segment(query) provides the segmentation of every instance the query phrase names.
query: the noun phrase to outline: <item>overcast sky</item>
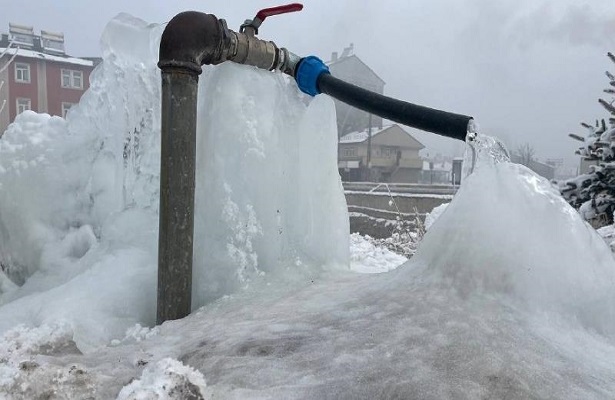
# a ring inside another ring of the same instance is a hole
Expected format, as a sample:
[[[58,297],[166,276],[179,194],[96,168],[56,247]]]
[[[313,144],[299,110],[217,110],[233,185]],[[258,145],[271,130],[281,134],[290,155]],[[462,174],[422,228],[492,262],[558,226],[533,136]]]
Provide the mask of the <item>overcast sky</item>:
[[[385,94],[412,102],[474,116],[484,133],[500,137],[511,149],[525,142],[532,144],[540,158],[564,158],[570,165],[577,162],[574,152],[577,144],[566,136],[569,132],[584,133],[578,123],[604,117],[606,113],[597,102],[608,82],[604,74],[607,69],[615,72],[615,66],[606,57],[607,51],[615,51],[615,3],[611,0],[425,0],[421,1],[305,0],[303,12],[270,18],[260,29],[260,35],[301,55],[314,54],[328,61],[332,51],[340,51],[353,42],[355,53],[385,80]],[[108,0],[95,2],[79,0],[32,0],[20,2],[1,0],[0,31],[7,32],[9,22],[32,26],[36,29],[65,32],[67,52],[76,56],[100,56],[99,37],[107,22],[120,12],[127,12],[149,22],[163,23],[179,12],[190,9],[211,13],[228,21],[229,27],[236,29],[244,19],[252,17],[258,9],[279,4],[271,1],[253,0],[167,0]],[[460,152],[462,147],[449,140],[434,140],[433,135],[417,134],[420,141],[448,152]]]

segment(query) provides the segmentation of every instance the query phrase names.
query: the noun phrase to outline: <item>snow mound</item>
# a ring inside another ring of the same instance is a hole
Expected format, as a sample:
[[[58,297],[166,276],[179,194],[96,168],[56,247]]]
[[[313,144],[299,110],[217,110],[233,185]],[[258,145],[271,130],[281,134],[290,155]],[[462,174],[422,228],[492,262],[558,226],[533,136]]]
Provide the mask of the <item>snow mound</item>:
[[[0,339],[0,394],[5,394],[11,396],[2,398],[19,399],[57,398],[59,392],[63,398],[75,399],[80,398],[89,398],[95,391],[93,382],[87,369],[77,363],[63,366],[46,363],[48,359],[64,357],[81,354],[72,338],[72,332],[69,326],[65,324],[43,325],[38,328],[28,328],[24,326],[18,326],[6,332]]]
[[[176,360],[165,358],[152,365],[148,365],[144,370],[140,379],[134,381],[122,389],[118,395],[117,400],[147,400],[151,399],[170,400],[201,400],[205,399],[205,391],[206,383],[202,374]]]

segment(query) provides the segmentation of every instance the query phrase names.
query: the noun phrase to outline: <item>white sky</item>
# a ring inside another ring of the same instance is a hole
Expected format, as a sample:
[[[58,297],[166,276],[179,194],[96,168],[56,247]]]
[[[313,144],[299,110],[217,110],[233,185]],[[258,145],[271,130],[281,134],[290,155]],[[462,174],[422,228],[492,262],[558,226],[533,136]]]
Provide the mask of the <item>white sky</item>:
[[[354,43],[355,52],[386,81],[385,93],[415,103],[474,116],[485,133],[501,137],[512,149],[526,141],[534,146],[540,158],[564,158],[570,164],[576,164],[575,142],[566,136],[571,132],[584,133],[578,123],[608,116],[597,101],[608,82],[603,72],[608,69],[615,72],[615,66],[606,57],[606,51],[615,51],[615,8],[612,0],[441,0],[424,1],[309,0],[302,12],[270,18],[260,29],[260,35],[301,55],[313,54],[327,60],[331,53]],[[281,3],[259,0],[209,1],[201,0],[165,1],[156,0],[54,1],[33,0],[20,2],[0,0],[0,31],[7,32],[9,21],[41,29],[65,32],[67,50],[72,56],[100,56],[99,38],[105,24],[119,12],[126,12],[150,22],[165,22],[178,12],[191,9],[212,13],[227,20],[230,27],[236,29],[244,19],[252,17],[258,9]],[[448,140],[434,140],[433,135],[419,134],[419,140],[448,152],[460,151],[461,147]]]

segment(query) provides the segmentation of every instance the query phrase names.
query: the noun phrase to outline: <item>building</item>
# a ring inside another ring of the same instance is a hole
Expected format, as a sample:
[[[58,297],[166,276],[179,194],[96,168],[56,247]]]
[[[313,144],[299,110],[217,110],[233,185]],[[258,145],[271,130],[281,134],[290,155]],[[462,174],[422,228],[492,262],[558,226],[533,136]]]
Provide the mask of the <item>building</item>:
[[[0,110],[0,135],[4,133],[7,127],[19,113],[28,110],[60,116],[65,116],[70,107],[78,102],[82,95],[89,88],[89,76],[94,67],[94,61],[69,56],[65,53],[64,34],[45,31],[35,34],[33,27],[9,24],[9,33],[0,36]]]
[[[339,139],[338,152],[338,166],[343,181],[409,182],[418,182],[421,176],[422,162],[418,153],[424,146],[398,125],[383,126],[382,118],[350,106],[334,98]],[[384,81],[366,64],[354,54],[353,43],[339,55],[337,51],[332,53],[331,59],[327,64],[333,76],[378,94],[384,94]]]
[[[422,171],[423,163],[418,152],[425,147],[422,144],[398,125],[394,124],[378,129],[371,129],[371,141],[369,129],[350,133],[341,137],[338,146],[338,168],[343,181],[362,181],[385,182],[414,183],[419,182]]]
[[[421,177],[418,183],[429,184],[452,184],[452,173],[453,165],[452,160],[423,160]]]
[[[332,74],[336,77],[348,82],[379,94],[383,94],[385,82],[369,67],[358,57],[353,54],[353,44],[343,50],[342,54],[338,56],[338,52],[333,52],[331,59],[327,64]],[[371,126],[380,129],[383,127],[383,123],[382,118],[368,113],[350,106],[338,100],[334,99],[337,116],[338,133],[340,137],[351,132],[357,132],[362,131]]]

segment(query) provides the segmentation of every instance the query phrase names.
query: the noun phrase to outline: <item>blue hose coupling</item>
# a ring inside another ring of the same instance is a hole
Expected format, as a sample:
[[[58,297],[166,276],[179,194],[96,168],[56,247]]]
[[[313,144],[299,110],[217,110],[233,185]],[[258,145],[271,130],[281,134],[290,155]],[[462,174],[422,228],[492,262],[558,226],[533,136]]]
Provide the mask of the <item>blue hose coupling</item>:
[[[295,74],[295,79],[300,90],[308,95],[315,96],[320,93],[321,93],[317,84],[319,76],[323,73],[330,73],[328,66],[316,56],[309,56],[301,59]]]

